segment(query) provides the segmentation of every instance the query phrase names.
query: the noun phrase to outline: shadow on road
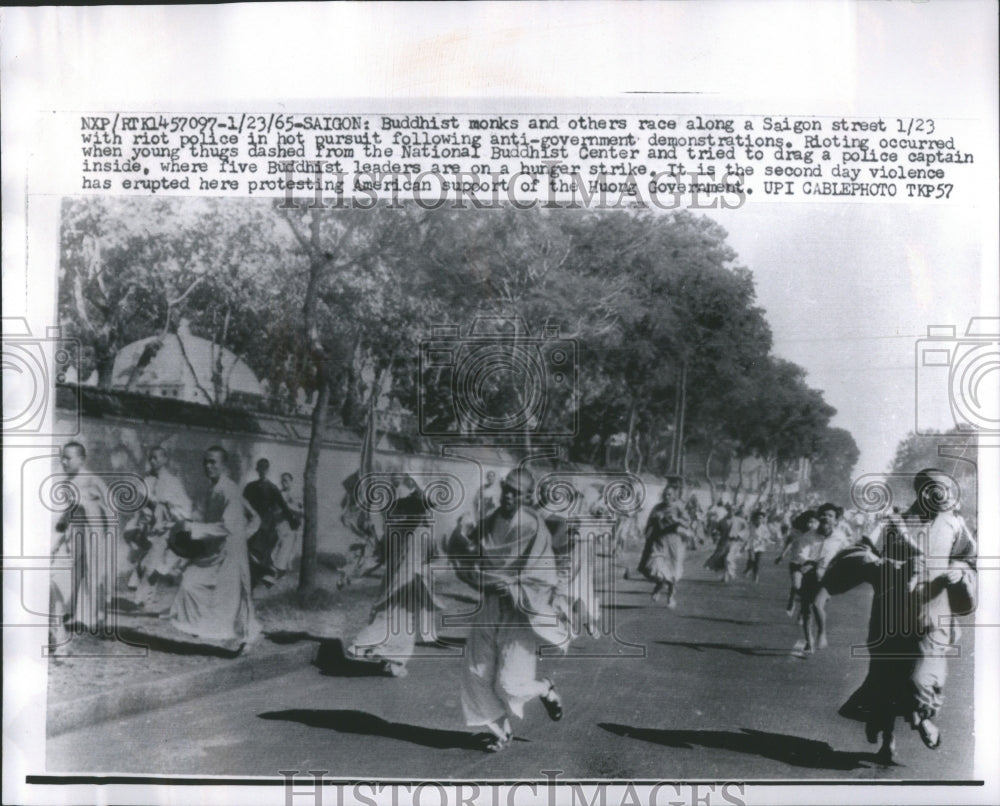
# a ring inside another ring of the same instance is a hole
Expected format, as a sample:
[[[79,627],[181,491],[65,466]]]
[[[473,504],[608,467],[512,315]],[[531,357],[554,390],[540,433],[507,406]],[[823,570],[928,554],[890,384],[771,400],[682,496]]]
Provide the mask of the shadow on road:
[[[731,651],[747,656],[780,657],[784,656],[795,657],[793,650],[788,648],[765,648],[744,646],[724,643],[671,641],[658,640],[654,643],[666,646],[677,646],[692,649],[699,652],[708,649],[714,649]]]
[[[392,738],[435,749],[458,749],[481,750],[481,741],[477,734],[456,731],[444,730],[390,722],[372,714],[354,710],[326,710],[291,709],[287,710],[261,713],[257,716],[263,719],[296,722],[312,727],[323,728],[345,733]]]
[[[329,639],[322,636],[315,635],[306,631],[284,630],[276,630],[264,632],[265,637],[273,643],[281,645],[287,645],[307,641],[321,642]]]
[[[321,640],[313,665],[317,667],[324,676],[351,677],[386,676],[386,672],[380,662],[359,660],[346,654],[344,645],[341,639]]]
[[[826,743],[809,739],[742,728],[740,732],[726,731],[699,731],[638,728],[612,723],[599,723],[599,727],[615,735],[682,749],[693,749],[697,747],[726,750],[758,756],[786,763],[792,766],[819,769],[846,771],[868,767],[861,762],[876,763],[876,754],[836,751]]]
[[[679,615],[678,618],[688,619],[692,619],[745,626],[753,626],[766,625],[768,622],[757,620],[746,620],[708,616],[692,615]]]
[[[146,630],[119,625],[117,629],[117,638],[128,644],[146,647],[151,650],[179,655],[200,655],[213,657],[234,658],[242,652],[242,643],[237,641],[216,643],[200,642],[161,622],[154,625],[159,629]]]
[[[452,649],[456,647],[460,647],[466,645],[466,638],[463,636],[444,636],[440,635],[433,641],[417,641],[416,645],[421,647],[432,648]]]

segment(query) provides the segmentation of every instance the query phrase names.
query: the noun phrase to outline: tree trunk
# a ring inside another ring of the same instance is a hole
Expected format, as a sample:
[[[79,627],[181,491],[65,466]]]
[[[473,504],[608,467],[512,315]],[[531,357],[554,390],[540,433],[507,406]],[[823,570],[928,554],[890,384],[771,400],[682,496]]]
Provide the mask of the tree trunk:
[[[733,491],[733,504],[736,505],[738,501],[739,495],[742,489],[744,480],[744,474],[743,470],[744,462],[744,457],[740,457],[738,462],[737,471],[737,483]]]
[[[631,472],[630,463],[637,416],[637,404],[634,396],[630,408],[628,427],[625,444],[625,451],[623,459],[623,469],[627,472]]]
[[[676,434],[677,446],[676,467],[675,471],[679,476],[683,477],[684,473],[684,434],[686,422],[686,394],[687,372],[687,363],[686,361],[681,364],[681,370],[677,416]]]
[[[683,438],[685,415],[687,366],[686,362],[682,362],[675,394],[674,423],[674,432],[671,447],[670,472],[675,475],[683,475],[683,465],[682,461],[683,449]]]
[[[312,413],[310,438],[303,477],[303,519],[302,546],[298,587],[299,593],[306,593],[316,586],[318,529],[318,503],[317,476],[318,466],[327,419],[327,413],[330,397],[330,381],[329,374],[324,362],[319,365],[317,378],[319,385],[317,399]]]
[[[711,503],[714,505],[716,498],[716,485],[711,474],[711,462],[715,452],[712,448],[708,453],[705,461],[704,476],[709,486]]]
[[[114,353],[97,355],[96,359],[97,363],[98,383],[99,388],[106,390],[111,389],[113,380]],[[85,378],[79,378],[81,383]]]

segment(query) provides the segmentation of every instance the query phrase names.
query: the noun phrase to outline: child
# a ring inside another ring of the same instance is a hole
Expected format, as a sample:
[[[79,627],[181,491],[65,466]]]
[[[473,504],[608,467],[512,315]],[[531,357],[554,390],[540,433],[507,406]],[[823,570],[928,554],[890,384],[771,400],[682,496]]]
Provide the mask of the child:
[[[803,576],[803,565],[814,558],[815,551],[822,538],[818,535],[819,519],[817,513],[810,509],[801,513],[792,520],[792,529],[786,539],[781,551],[775,561],[776,566],[790,553],[789,567],[791,583],[786,609],[788,616],[794,618],[797,607],[801,610],[801,598],[800,594]]]

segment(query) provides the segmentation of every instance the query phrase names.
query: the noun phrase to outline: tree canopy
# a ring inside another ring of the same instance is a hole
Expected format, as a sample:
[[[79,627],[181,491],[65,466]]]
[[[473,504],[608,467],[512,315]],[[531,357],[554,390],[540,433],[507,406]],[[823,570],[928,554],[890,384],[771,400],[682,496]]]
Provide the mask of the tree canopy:
[[[430,210],[414,206],[352,210],[211,199],[79,199],[63,204],[60,317],[65,330],[83,342],[84,376],[96,368],[101,386],[110,386],[113,357],[128,342],[173,331],[183,316],[193,332],[237,353],[267,385],[270,407],[283,411],[308,398],[313,410],[314,439],[306,469],[306,534],[315,521],[310,515],[319,432],[331,415],[350,428],[364,429],[372,403],[383,426],[411,435],[477,433],[473,412],[494,423],[520,411],[525,435],[558,433],[572,461],[665,473],[685,471],[685,455],[697,449],[722,462],[755,456],[771,464],[773,477],[799,458],[813,459],[819,485],[846,485],[858,451],[849,433],[828,425],[835,412],[806,381],[805,370],[772,354],[772,336],[749,270],[741,265],[719,224],[688,212],[545,210]],[[421,349],[443,333],[458,343],[454,355],[442,360]],[[456,395],[474,394],[465,408],[455,405]]]

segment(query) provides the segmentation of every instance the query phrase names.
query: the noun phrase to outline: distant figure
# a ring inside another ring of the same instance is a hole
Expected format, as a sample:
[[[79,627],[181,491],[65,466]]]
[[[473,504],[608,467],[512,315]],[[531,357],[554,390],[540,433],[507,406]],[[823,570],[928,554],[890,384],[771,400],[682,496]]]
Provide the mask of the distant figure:
[[[485,477],[485,483],[475,496],[474,509],[477,518],[481,519],[486,517],[494,511],[499,505],[501,495],[501,491],[496,472],[492,470],[487,470]]]
[[[721,497],[708,509],[706,516],[706,530],[708,538],[717,543],[719,538],[722,524],[729,514],[729,510]]]
[[[694,544],[692,548],[703,545],[705,538],[705,514],[696,493],[692,492],[686,504],[686,511],[694,537]]]
[[[722,573],[721,582],[727,583],[733,580],[736,576],[740,557],[743,552],[749,537],[749,523],[742,517],[737,514],[733,513],[730,505],[725,505],[727,513],[717,528],[718,537],[715,550],[704,564],[707,569]]]
[[[54,622],[52,640],[53,646],[65,641],[67,627],[98,632],[105,628],[108,601],[111,593],[107,576],[108,563],[106,553],[115,549],[99,543],[104,539],[107,525],[116,522],[116,515],[109,507],[106,487],[98,477],[86,470],[86,450],[82,443],[71,441],[63,447],[60,459],[62,468],[74,490],[74,505],[62,513],[55,525],[56,538],[52,553],[52,559],[73,558],[71,574],[53,572],[52,578],[50,612]]]
[[[192,510],[191,503],[179,479],[167,469],[168,455],[162,447],[157,446],[150,450],[148,460],[150,472],[145,478],[149,499],[124,532],[124,536],[131,549],[130,558],[135,564],[129,583],[129,588],[136,591],[136,602],[141,608],[154,602],[160,579],[178,578],[185,562],[170,550],[167,542],[170,528],[179,520],[190,519]]]
[[[247,543],[248,529],[256,526],[257,515],[224,470],[229,455],[222,447],[212,446],[204,453],[203,466],[209,486],[200,521],[180,521],[172,530],[175,552],[191,555],[190,563],[183,572],[179,590],[170,611],[171,623],[180,630],[204,639],[237,642],[240,649],[257,638],[261,632],[252,605]],[[180,549],[187,542],[189,550]]]
[[[289,519],[290,515],[281,491],[267,477],[270,465],[266,458],[262,458],[255,464],[259,479],[247,484],[242,493],[256,513],[260,521],[260,526],[250,539],[248,545],[250,561],[252,586],[262,583],[270,588],[276,580],[277,574],[272,557],[278,541],[278,524],[283,519]]]
[[[280,482],[281,492],[285,505],[285,509],[277,525],[278,540],[272,555],[272,564],[279,577],[289,571],[293,560],[300,551],[301,545],[301,527],[303,515],[303,504],[301,499],[294,491],[292,486],[294,478],[290,472],[281,473]]]
[[[764,511],[758,509],[752,513],[749,526],[749,534],[746,547],[747,558],[744,576],[750,575],[754,583],[758,583],[760,571],[760,561],[764,550],[770,547],[773,541],[773,533],[769,525],[766,521],[766,515]]]
[[[830,503],[823,503],[817,510],[819,521],[817,532],[821,539],[813,545],[815,564],[804,569],[801,595],[803,624],[806,642],[805,647],[806,652],[810,652],[813,648],[824,649],[828,644],[828,630],[826,606],[830,594],[821,584],[826,570],[836,555],[854,542],[849,529],[844,526],[840,520],[843,510],[837,505]],[[814,619],[816,626],[816,639],[814,644],[811,634],[811,623]]]
[[[646,541],[639,565],[640,573],[655,584],[651,597],[654,602],[658,601],[662,591],[666,590],[666,604],[668,608],[676,607],[676,587],[683,575],[687,543],[693,536],[688,518],[680,499],[680,480],[670,480],[664,489],[661,500],[650,513],[645,531]]]

